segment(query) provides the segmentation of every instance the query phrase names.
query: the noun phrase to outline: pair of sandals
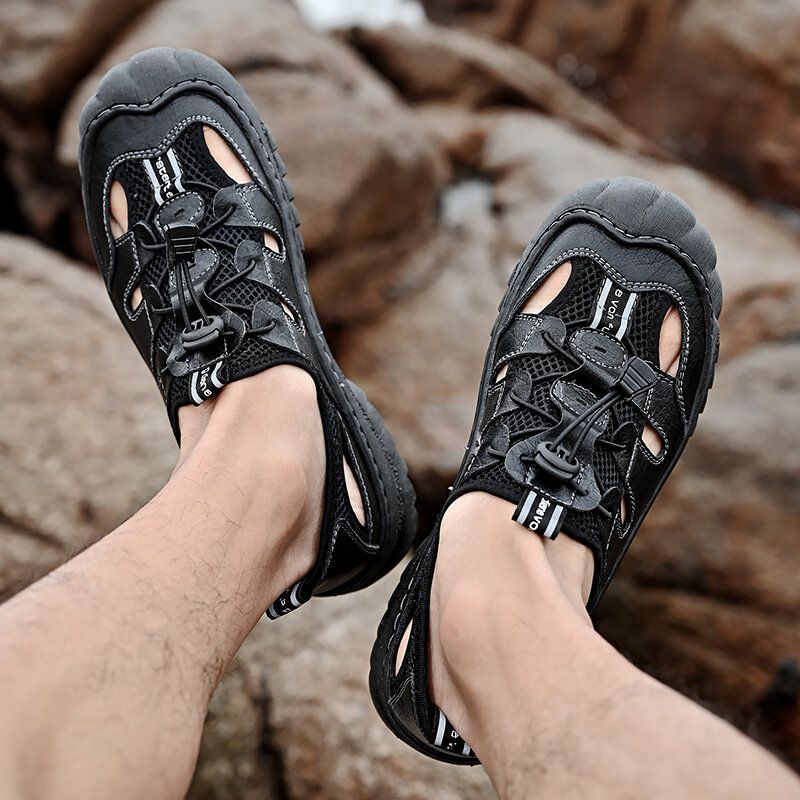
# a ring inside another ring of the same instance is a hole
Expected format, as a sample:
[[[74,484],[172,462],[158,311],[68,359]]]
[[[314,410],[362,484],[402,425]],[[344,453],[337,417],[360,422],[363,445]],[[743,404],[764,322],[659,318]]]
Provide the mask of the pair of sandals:
[[[254,105],[231,75],[213,60],[195,51],[157,48],[139,54],[108,72],[82,113],[80,163],[85,209],[95,254],[117,313],[155,377],[178,441],[178,408],[212,399],[228,384],[283,363],[304,368],[315,381],[326,446],[325,508],[317,560],[307,575],[284,591],[266,611],[272,619],[293,611],[314,596],[337,595],[365,588],[395,567],[413,544],[417,522],[414,491],[392,438],[363,392],[342,374],[327,346],[308,291],[299,222],[282,160]],[[594,575],[588,605],[591,612],[603,595],[641,523],[693,431],[711,385],[718,351],[722,294],[713,244],[688,207],[675,196],[639,178],[592,181],[566,197],[549,215],[513,271],[491,334],[473,427],[464,459],[443,509],[466,492],[483,491],[514,503],[513,519],[534,534],[551,540],[564,533],[587,546],[594,555]],[[428,756],[452,763],[475,764],[478,758],[429,699],[427,672],[428,609],[440,535],[438,521],[404,571],[381,623],[371,658],[370,688],[378,713],[397,736]],[[667,373],[658,366],[661,325],[670,308],[679,313],[682,335],[678,368]],[[236,183],[210,154],[203,131],[212,129],[237,155],[250,180]],[[557,296],[539,313],[528,313],[525,305],[549,277],[567,262],[571,272]],[[112,182],[122,183],[128,203],[128,231],[115,236],[108,209]],[[359,486],[364,514],[355,515],[344,478],[348,467]],[[398,670],[397,659],[408,626],[411,636]],[[645,433],[653,434],[658,445],[647,444]]]

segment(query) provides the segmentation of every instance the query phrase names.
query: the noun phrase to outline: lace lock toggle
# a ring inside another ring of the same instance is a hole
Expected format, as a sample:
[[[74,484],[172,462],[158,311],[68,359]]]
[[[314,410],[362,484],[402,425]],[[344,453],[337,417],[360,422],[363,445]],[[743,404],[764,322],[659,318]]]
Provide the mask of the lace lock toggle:
[[[638,357],[633,357],[628,360],[620,377],[616,385],[620,392],[627,397],[636,394],[655,383],[657,376],[653,368],[642,359]]]
[[[549,442],[539,442],[533,460],[534,465],[561,481],[570,481],[580,471],[580,463],[575,459],[570,457],[566,449],[560,445],[553,447]]]
[[[168,246],[172,254],[176,259],[183,258],[191,258],[196,250],[199,232],[198,226],[194,223],[174,222],[163,226],[164,235]]]
[[[184,329],[181,334],[181,342],[185,351],[189,353],[202,350],[220,339],[224,330],[224,323],[221,317],[215,315],[210,317],[205,321],[201,319],[191,323],[191,326]]]

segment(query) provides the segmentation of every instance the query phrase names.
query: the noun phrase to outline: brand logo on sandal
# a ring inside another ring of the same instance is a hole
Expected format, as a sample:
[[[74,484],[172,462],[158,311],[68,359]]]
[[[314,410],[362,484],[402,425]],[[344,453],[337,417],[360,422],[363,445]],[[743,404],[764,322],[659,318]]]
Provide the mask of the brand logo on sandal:
[[[182,182],[183,172],[173,148],[169,148],[166,152],[160,155],[144,159],[142,163],[152,184],[157,203],[161,205],[185,191]]]
[[[607,278],[604,283],[597,301],[593,318],[590,327],[621,340],[627,330],[629,319],[637,300],[637,295],[624,289]]]
[[[192,373],[190,389],[191,398],[194,405],[199,405],[206,400],[210,399],[218,394],[223,387],[224,383],[220,375],[221,362],[217,362],[213,368],[206,367]]]
[[[523,497],[512,516],[515,521],[548,539],[554,539],[559,533],[564,506],[531,488]]]

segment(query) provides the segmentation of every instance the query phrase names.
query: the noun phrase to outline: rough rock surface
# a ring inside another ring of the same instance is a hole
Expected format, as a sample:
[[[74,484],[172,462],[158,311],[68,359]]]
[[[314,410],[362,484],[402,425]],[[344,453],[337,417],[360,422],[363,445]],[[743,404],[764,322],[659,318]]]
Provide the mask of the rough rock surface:
[[[198,764],[188,795],[189,800],[287,800],[283,790],[280,762],[273,751],[269,729],[268,708],[263,678],[249,667],[238,657],[228,670],[212,699],[205,723]]]
[[[72,89],[75,82],[99,57],[111,36],[154,0],[128,0],[122,3],[111,0],[55,0],[33,4],[24,0],[3,0],[0,11],[0,104],[27,111],[50,109]]]
[[[3,382],[3,423],[0,427],[0,518],[19,529],[34,532],[43,552],[56,558],[72,555],[115,526],[155,493],[170,473],[176,451],[154,382],[115,316],[99,276],[26,239],[0,233],[0,305],[3,309],[3,335],[6,370],[11,370],[14,379]]]
[[[793,341],[760,346],[721,366],[696,436],[649,517],[620,574],[620,581],[600,612],[600,630],[633,659],[663,680],[697,697],[784,755],[796,768],[800,763],[800,630],[798,623],[800,554],[796,546],[800,520],[800,460],[794,439],[786,434],[800,426],[800,347]]]
[[[0,233],[0,303],[4,310],[7,367],[14,376],[3,396],[3,422],[0,443],[0,599],[9,596],[94,541],[140,507],[167,479],[176,451],[154,383],[111,309],[99,276],[22,237]],[[378,619],[393,583],[390,577],[369,592],[341,600],[318,601],[279,623],[263,622],[224,679],[211,704],[197,770],[189,796],[193,800],[338,800],[342,797],[409,800],[426,796],[470,800],[493,796],[483,770],[454,770],[419,757],[386,730],[373,710],[366,687],[368,656]]]
[[[556,66],[573,83],[608,103],[624,119],[673,152],[735,184],[752,195],[795,206],[800,205],[800,165],[796,144],[800,130],[800,111],[795,99],[800,62],[795,44],[800,33],[800,7],[792,0],[695,0],[686,4],[672,0],[566,0],[541,0],[535,4],[520,0],[491,0],[477,5],[463,0],[425,0],[433,19],[470,28],[508,41]]]
[[[626,149],[649,152],[655,149],[651,143],[624,125],[612,114],[571,87],[545,63],[514,48],[470,33],[432,25],[412,26],[397,25],[384,29],[354,28],[348,35],[349,42],[411,102],[447,100],[466,107],[483,108],[494,106],[525,106],[553,115],[604,141]]]
[[[797,332],[799,289],[795,262],[800,256],[800,242],[771,217],[758,212],[710,180],[686,168],[620,152],[585,137],[561,123],[537,114],[493,113],[463,118],[456,124],[445,109],[425,109],[420,116],[441,138],[446,149],[472,159],[462,166],[483,177],[486,205],[467,208],[412,257],[422,259],[428,249],[441,264],[435,276],[397,301],[379,320],[345,333],[340,346],[344,364],[386,412],[391,424],[402,431],[401,446],[419,475],[427,478],[436,465],[448,464],[445,474],[456,469],[466,437],[487,337],[504,284],[517,257],[555,201],[580,183],[609,174],[635,174],[659,182],[685,198],[710,230],[717,245],[725,292],[724,323],[723,358],[747,349],[758,341],[789,337]],[[427,348],[419,349],[419,342],[434,342],[448,357],[443,363],[431,361]],[[467,155],[464,140],[476,144]]]
[[[399,575],[396,571],[369,589],[355,595],[314,601],[276,624],[266,620],[259,624],[243,648],[241,659],[252,671],[267,676],[270,700],[272,744],[281,755],[281,770],[287,800],[340,800],[344,798],[368,798],[376,800],[488,800],[495,796],[482,768],[455,768],[430,760],[407,747],[385,728],[372,707],[367,685],[369,655],[380,616]]]
[[[470,427],[487,338],[506,279],[519,252],[556,199],[582,181],[608,174],[632,173],[654,180],[684,196],[711,230],[718,247],[726,300],[723,322],[723,363],[710,402],[684,463],[661,498],[601,612],[604,632],[636,661],[681,690],[693,693],[800,764],[795,744],[800,717],[795,663],[800,664],[800,636],[796,623],[798,584],[792,577],[800,567],[793,544],[800,528],[796,492],[800,471],[788,431],[795,430],[796,348],[797,324],[800,245],[790,233],[713,182],[689,169],[615,151],[538,114],[497,114],[443,121],[438,110],[426,109],[421,115],[443,138],[449,152],[464,152],[463,141],[484,137],[472,168],[484,176],[485,204],[464,207],[427,247],[445,255],[433,280],[398,301],[381,319],[345,333],[341,341],[342,366],[362,385],[385,416],[409,464],[425,508],[436,508],[460,462]],[[431,359],[432,346],[444,357]]]

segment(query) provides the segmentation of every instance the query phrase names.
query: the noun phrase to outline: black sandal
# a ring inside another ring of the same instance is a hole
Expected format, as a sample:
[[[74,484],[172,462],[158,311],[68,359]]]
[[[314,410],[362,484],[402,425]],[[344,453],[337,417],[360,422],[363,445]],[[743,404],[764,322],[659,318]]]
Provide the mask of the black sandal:
[[[602,597],[657,494],[676,463],[704,408],[718,353],[722,293],[713,244],[688,207],[675,196],[639,178],[618,178],[592,182],[566,197],[551,214],[513,272],[491,336],[472,433],[462,466],[442,512],[458,497],[473,490],[487,492],[516,504],[512,518],[535,534],[551,539],[563,533],[588,546],[594,555],[594,576],[588,606],[591,612]],[[404,572],[381,623],[371,658],[370,690],[378,712],[390,729],[410,746],[438,760],[463,764],[478,764],[475,754],[428,698],[427,649],[430,590],[437,557],[439,522]],[[659,339],[662,321],[672,305],[679,311],[683,333],[679,367],[675,378],[659,369]],[[563,291],[539,314],[521,313],[527,301],[555,268],[570,260],[572,271]],[[645,425],[650,425],[661,440],[661,450],[654,454],[641,439]],[[401,639],[411,624],[408,647],[397,672],[396,665]]]
[[[415,497],[405,467],[382,421],[361,390],[344,377],[326,345],[308,290],[297,214],[281,159],[252,102],[229,73],[212,59],[191,50],[156,48],[142,52],[108,72],[82,112],[80,162],[85,209],[94,250],[115,309],[152,372],[163,397],[175,435],[179,440],[178,408],[212,399],[228,384],[280,364],[293,364],[307,371],[315,381],[326,444],[326,493],[319,554],[311,572],[280,595],[267,612],[272,619],[297,608],[313,595],[336,595],[364,588],[391,570],[409,549],[416,529]],[[236,184],[211,157],[204,140],[203,126],[211,127],[236,153],[252,180]],[[109,193],[113,180],[121,181],[128,201],[129,231],[115,239],[110,230]],[[351,507],[345,484],[343,456],[352,468],[364,500],[366,520],[362,526]],[[278,243],[278,252],[264,245],[265,231]],[[135,287],[141,287],[142,301],[133,307]]]

